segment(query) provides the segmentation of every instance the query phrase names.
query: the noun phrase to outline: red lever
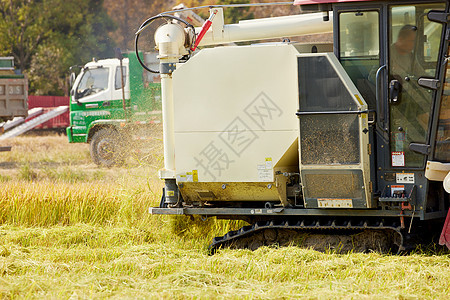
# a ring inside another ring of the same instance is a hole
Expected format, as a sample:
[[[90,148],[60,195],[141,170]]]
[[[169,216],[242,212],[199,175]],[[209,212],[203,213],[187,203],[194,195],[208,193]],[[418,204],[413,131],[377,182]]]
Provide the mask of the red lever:
[[[208,20],[206,20],[202,27],[202,28],[196,39],[196,41],[193,47],[190,48],[191,51],[195,51],[200,42],[210,27],[214,18],[217,13],[217,10],[214,10],[214,11],[211,15]]]

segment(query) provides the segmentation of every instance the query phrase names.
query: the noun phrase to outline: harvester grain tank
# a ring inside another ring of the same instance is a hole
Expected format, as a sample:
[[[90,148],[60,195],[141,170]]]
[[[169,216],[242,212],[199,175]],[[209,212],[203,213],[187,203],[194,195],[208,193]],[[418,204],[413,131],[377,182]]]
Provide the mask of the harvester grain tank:
[[[405,237],[421,232],[436,222],[443,224],[449,207],[450,131],[449,119],[450,105],[447,56],[449,47],[448,23],[449,15],[449,1],[297,1],[305,14],[255,20],[242,21],[237,24],[224,24],[225,5],[210,7],[211,16],[202,28],[196,28],[168,12],[151,18],[142,24],[136,35],[137,45],[140,33],[155,20],[163,18],[169,21],[157,29],[154,39],[159,50],[162,97],[165,165],[159,174],[165,185],[160,207],[149,209],[154,214],[197,215],[246,220],[251,225],[214,239],[211,249],[235,243],[243,247],[258,239],[260,245],[275,242],[287,232],[320,231],[347,234],[359,232],[380,234],[370,249],[387,240],[399,250],[406,248]],[[289,37],[333,31],[333,44],[297,44],[293,42],[265,43],[242,46],[219,46],[226,43]],[[220,45],[192,53],[194,46]],[[449,236],[447,226],[442,236]]]

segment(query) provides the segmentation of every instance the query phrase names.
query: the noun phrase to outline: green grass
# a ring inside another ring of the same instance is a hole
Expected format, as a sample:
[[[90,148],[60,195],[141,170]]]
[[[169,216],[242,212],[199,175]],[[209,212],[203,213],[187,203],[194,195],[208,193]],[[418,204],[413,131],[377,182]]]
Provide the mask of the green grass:
[[[132,163],[124,167],[109,169],[96,167],[86,158],[89,154],[87,145],[69,145],[63,137],[50,137],[46,147],[45,137],[25,137],[13,142],[18,146],[7,158],[17,159],[0,165],[0,235],[0,297],[4,299],[96,299],[100,298],[189,299],[229,298],[236,299],[444,299],[450,296],[450,255],[435,245],[418,249],[412,254],[400,256],[391,255],[352,253],[348,254],[324,253],[296,247],[264,247],[254,251],[225,249],[212,256],[208,255],[207,247],[213,237],[241,227],[244,222],[181,217],[148,215],[148,207],[159,205],[162,183],[156,176],[162,162],[159,158],[148,162]],[[33,144],[46,151],[46,155],[33,151]],[[156,147],[154,157],[161,157],[161,147]]]

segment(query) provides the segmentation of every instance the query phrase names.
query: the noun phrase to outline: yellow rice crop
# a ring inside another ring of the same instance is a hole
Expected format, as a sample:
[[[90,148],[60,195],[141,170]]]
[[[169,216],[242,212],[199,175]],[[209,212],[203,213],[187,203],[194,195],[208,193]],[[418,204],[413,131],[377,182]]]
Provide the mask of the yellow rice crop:
[[[5,299],[88,299],[107,298],[130,299],[208,299],[212,298],[247,299],[448,299],[450,294],[450,255],[434,245],[404,256],[353,253],[347,254],[323,253],[296,247],[272,248],[264,247],[252,252],[248,250],[222,250],[213,256],[207,255],[207,246],[213,237],[239,227],[244,223],[209,219],[204,221],[199,218],[152,216],[148,214],[148,207],[159,205],[162,185],[156,174],[161,162],[161,144],[156,149],[152,163],[132,162],[125,167],[109,169],[98,168],[90,162],[87,145],[69,145],[64,136],[45,137],[22,137],[11,141],[14,152],[0,154],[0,298]]]

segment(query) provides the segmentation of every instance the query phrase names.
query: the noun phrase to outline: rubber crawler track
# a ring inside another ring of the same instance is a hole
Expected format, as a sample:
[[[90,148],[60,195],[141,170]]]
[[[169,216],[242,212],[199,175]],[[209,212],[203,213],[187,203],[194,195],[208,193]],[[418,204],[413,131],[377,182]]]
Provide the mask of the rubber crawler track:
[[[245,226],[235,231],[231,231],[220,237],[215,237],[209,247],[209,253],[213,254],[219,249],[228,247],[237,248],[249,248],[253,250],[260,246],[274,244],[281,242],[276,238],[280,236],[280,232],[286,232],[293,231],[301,233],[307,232],[320,233],[334,233],[330,236],[336,236],[336,234],[340,234],[348,236],[352,233],[374,232],[383,233],[392,236],[392,240],[397,248],[397,254],[405,250],[404,243],[404,238],[399,225],[395,222],[384,222],[380,220],[339,220],[331,218],[309,219],[304,219],[276,221],[278,220],[264,221],[259,221],[251,225]],[[256,246],[250,247],[244,243],[239,242],[246,239],[251,242],[254,240],[259,240]],[[264,234],[264,232],[269,232],[269,234]]]

